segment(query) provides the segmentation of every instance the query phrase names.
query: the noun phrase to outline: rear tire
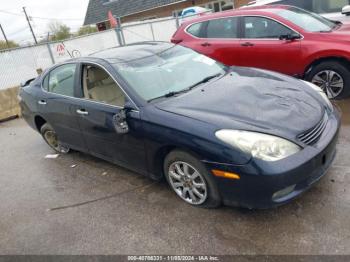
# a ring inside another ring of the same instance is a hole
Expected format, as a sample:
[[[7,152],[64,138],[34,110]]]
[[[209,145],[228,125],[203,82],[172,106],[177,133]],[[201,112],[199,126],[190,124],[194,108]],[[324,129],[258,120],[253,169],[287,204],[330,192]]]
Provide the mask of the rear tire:
[[[58,153],[65,154],[69,153],[70,149],[69,147],[62,145],[62,143],[60,142],[56,133],[52,127],[52,126],[47,123],[46,123],[41,127],[40,132],[41,134],[46,143],[54,150]]]
[[[313,67],[310,72],[306,75],[305,80],[306,80],[315,84],[324,90],[327,95],[331,99],[342,99],[348,97],[350,94],[350,68],[348,68],[343,64],[337,61],[327,61],[319,64]]]
[[[183,151],[175,150],[167,155],[164,162],[164,172],[167,182],[175,193],[184,201],[192,205],[207,208],[218,208],[221,204],[221,199],[215,182],[208,172],[204,165],[195,157],[190,154]]]

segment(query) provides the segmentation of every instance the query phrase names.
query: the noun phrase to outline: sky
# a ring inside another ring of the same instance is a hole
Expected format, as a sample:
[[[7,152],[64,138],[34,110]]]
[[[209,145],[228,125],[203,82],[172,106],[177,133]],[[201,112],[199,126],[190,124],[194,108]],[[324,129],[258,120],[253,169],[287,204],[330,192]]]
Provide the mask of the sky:
[[[70,27],[72,32],[77,31],[84,21],[86,11],[89,0],[0,0],[0,23],[4,30],[8,40],[13,40],[21,45],[24,45],[30,42],[33,42],[33,38],[23,11],[22,7],[26,7],[27,14],[31,17],[31,23],[35,34],[38,40],[44,37],[46,37],[49,30],[48,24],[53,21],[58,21],[63,23]],[[0,31],[0,41],[5,39]]]

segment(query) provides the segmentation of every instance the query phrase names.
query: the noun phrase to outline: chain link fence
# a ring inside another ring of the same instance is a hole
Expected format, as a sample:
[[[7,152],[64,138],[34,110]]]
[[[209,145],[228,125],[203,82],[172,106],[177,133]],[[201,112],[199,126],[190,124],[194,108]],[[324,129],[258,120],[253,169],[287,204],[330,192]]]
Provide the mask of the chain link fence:
[[[98,51],[122,45],[145,41],[170,41],[171,37],[177,28],[178,22],[177,18],[165,18],[144,22],[139,22],[124,24],[119,28],[100,32],[70,39],[60,42],[52,42],[29,47],[18,48],[0,51],[0,91],[9,88],[19,86],[21,82],[36,77],[39,71],[44,70],[52,65],[74,57],[87,56]]]

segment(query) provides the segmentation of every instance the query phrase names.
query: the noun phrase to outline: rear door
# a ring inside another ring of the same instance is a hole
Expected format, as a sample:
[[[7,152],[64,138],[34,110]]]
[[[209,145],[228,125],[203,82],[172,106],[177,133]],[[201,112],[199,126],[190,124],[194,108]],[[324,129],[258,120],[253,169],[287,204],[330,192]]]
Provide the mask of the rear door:
[[[198,52],[208,56],[227,65],[235,65],[239,59],[239,51],[240,47],[239,34],[238,17],[226,17],[224,18],[215,19],[191,25],[186,29],[186,33],[192,35],[191,39],[188,38],[181,44],[197,51]]]
[[[301,39],[288,40],[279,38],[289,35],[299,34],[286,26],[270,18],[259,16],[247,16],[242,18],[242,38],[240,41],[240,53],[241,55],[239,65],[261,68],[275,71],[291,75],[295,75],[298,74],[301,67],[302,56],[301,49]]]
[[[138,110],[131,110],[126,113],[129,132],[125,133],[118,133],[116,129],[116,116],[124,110],[125,104],[131,102],[118,83],[115,82],[107,71],[103,68],[94,64],[81,64],[81,88],[82,96],[75,108],[75,114],[78,118],[81,129],[89,151],[91,154],[138,171],[146,170],[144,143],[142,136],[142,126]]]
[[[68,145],[74,149],[81,151],[86,151],[86,146],[79,127],[78,118],[74,111],[77,100],[77,86],[79,86],[77,64],[75,63],[68,63],[57,67],[50,71],[44,78],[42,85],[44,91],[41,98],[39,98],[37,102],[39,111],[50,125],[54,128],[61,142]]]

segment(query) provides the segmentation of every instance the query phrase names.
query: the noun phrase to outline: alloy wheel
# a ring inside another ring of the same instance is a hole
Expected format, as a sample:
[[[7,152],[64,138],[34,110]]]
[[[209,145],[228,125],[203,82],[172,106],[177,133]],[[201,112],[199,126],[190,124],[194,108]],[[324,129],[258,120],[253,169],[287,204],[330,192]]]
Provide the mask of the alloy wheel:
[[[176,193],[185,201],[193,205],[199,205],[205,202],[207,198],[207,185],[205,180],[201,174],[191,165],[185,162],[178,161],[171,164],[168,171],[169,179],[171,186]]]
[[[329,98],[335,98],[341,94],[344,88],[344,81],[341,75],[334,71],[330,70],[323,70],[325,71],[321,71],[314,76],[311,81],[314,84],[318,86],[326,93]]]

